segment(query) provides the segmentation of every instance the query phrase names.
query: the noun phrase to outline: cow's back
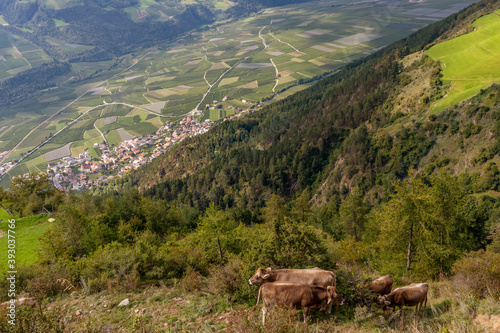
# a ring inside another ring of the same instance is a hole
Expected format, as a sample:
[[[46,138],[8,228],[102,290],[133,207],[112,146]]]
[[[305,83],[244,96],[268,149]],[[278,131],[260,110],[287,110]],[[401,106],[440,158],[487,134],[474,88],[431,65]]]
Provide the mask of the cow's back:
[[[393,281],[392,277],[390,274],[378,278],[372,281],[368,286],[370,290],[374,293],[377,293],[381,295],[385,295],[390,293],[392,289]]]
[[[409,286],[405,287],[398,288],[395,294],[394,299],[397,304],[404,304],[408,306],[414,306],[422,302],[427,298],[428,288],[428,283],[420,283],[418,284],[413,284]]]
[[[324,270],[319,268],[314,268],[310,269],[283,269],[275,271],[276,273],[274,282],[291,282],[299,284],[316,285],[325,288],[329,286],[335,286],[336,284],[335,274],[333,272]]]

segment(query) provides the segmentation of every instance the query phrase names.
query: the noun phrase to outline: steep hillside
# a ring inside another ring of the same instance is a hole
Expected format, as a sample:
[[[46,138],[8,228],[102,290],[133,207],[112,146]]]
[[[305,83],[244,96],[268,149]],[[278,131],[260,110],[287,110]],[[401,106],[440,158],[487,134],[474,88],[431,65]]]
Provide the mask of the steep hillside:
[[[343,196],[355,187],[360,187],[377,198],[387,191],[394,180],[405,177],[411,167],[430,172],[436,167],[447,167],[455,173],[481,171],[481,162],[495,157],[496,151],[492,147],[495,142],[494,121],[498,107],[498,87],[494,86],[471,102],[466,102],[437,115],[428,113],[432,103],[447,94],[447,86],[443,85],[440,64],[426,56],[423,50],[435,43],[445,35],[453,37],[470,29],[463,22],[469,24],[482,15],[491,13],[499,7],[498,1],[484,1],[425,28],[367,58],[348,65],[339,73],[322,81],[311,88],[270,106],[241,120],[224,123],[205,135],[187,140],[157,161],[110,185],[111,189],[137,186],[151,196],[180,202],[202,208],[213,202],[221,206],[247,208],[259,206],[273,193],[290,198],[307,189],[314,194],[317,201],[324,202],[335,196]]]
[[[431,107],[450,92],[442,82],[441,64],[424,54],[433,44],[468,30],[464,23],[495,12],[500,5],[499,1],[485,0],[448,19],[433,25],[369,57],[346,66],[342,71],[295,95],[236,121],[224,122],[206,134],[186,139],[161,159],[108,185],[100,195],[59,191],[47,183],[45,174],[15,178],[8,192],[0,188],[0,205],[20,222],[14,227],[25,231],[36,222],[39,233],[48,214],[54,217],[38,243],[37,257],[25,262],[10,262],[10,269],[16,269],[16,296],[37,297],[36,309],[19,307],[16,314],[17,326],[11,325],[4,309],[0,309],[0,332],[129,331],[330,332],[477,332],[494,329],[498,323],[500,288],[500,167],[500,84],[494,83],[474,96],[438,113]],[[302,324],[295,309],[273,309],[265,324],[261,322],[260,305],[254,306],[260,288],[247,282],[259,267],[300,268],[319,267],[336,273],[336,288],[345,302],[334,315],[313,311],[308,324]],[[396,288],[420,281],[428,283],[427,304],[416,312],[406,306],[388,313],[375,305],[373,293],[365,286],[374,278],[391,273]],[[16,249],[28,248],[25,235],[16,240]],[[0,290],[11,288],[11,281],[0,277]],[[11,301],[4,293],[0,301]]]

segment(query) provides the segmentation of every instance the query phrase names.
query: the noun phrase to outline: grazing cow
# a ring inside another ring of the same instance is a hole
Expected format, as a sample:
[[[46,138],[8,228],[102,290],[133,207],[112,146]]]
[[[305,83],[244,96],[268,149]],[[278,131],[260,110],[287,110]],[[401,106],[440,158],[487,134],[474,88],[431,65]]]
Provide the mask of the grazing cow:
[[[260,287],[256,306],[259,302],[262,293],[263,306],[262,310],[263,316],[263,324],[265,324],[265,318],[267,313],[272,305],[280,305],[289,306],[303,310],[304,322],[306,322],[310,309],[317,308],[321,308],[332,303],[336,304],[336,311],[338,306],[343,304],[343,300],[335,287],[331,286],[324,288],[320,286],[285,282],[278,282],[274,283],[265,283]]]
[[[385,308],[390,307],[396,308],[398,305],[402,310],[403,306],[416,306],[416,311],[422,308],[422,304],[425,308],[427,303],[428,283],[413,283],[411,285],[394,289],[391,293],[378,297],[377,303]]]
[[[389,274],[378,278],[374,280],[369,284],[367,286],[371,291],[373,293],[384,295],[388,294],[392,291],[393,280],[392,276]]]
[[[260,267],[256,272],[249,280],[250,285],[259,285],[268,282],[289,282],[310,285],[316,285],[325,288],[329,286],[336,286],[336,282],[335,273],[315,267],[310,269],[283,269],[273,270],[270,268],[265,269]],[[331,313],[332,304],[324,307],[320,310],[326,310],[327,315]]]

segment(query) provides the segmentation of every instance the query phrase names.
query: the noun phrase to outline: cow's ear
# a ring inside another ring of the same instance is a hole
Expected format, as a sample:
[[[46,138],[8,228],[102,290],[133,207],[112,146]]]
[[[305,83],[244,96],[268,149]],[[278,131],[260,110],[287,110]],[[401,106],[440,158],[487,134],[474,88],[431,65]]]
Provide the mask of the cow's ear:
[[[265,270],[268,272],[272,271],[272,269],[273,268],[269,267]]]
[[[268,274],[266,274],[261,277],[264,279],[268,279],[270,275]]]
[[[392,303],[390,301],[386,301],[384,302],[386,306],[388,306]]]

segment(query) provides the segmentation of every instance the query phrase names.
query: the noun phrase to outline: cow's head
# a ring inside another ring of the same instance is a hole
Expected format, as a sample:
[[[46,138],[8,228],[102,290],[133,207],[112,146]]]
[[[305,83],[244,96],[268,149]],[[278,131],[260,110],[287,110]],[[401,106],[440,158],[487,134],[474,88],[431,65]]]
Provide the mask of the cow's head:
[[[343,305],[344,301],[344,300],[336,288],[332,286],[328,286],[327,288],[327,292],[328,298],[327,304],[329,304],[332,302],[339,305]]]
[[[270,273],[272,269],[270,267],[266,269],[262,268],[258,268],[256,272],[249,280],[249,284],[252,285],[259,285],[264,283],[268,281],[265,280],[269,279],[270,275]]]
[[[388,298],[384,295],[385,296],[379,296],[377,299],[377,304],[385,309],[392,304],[391,303],[391,302],[386,299]]]

